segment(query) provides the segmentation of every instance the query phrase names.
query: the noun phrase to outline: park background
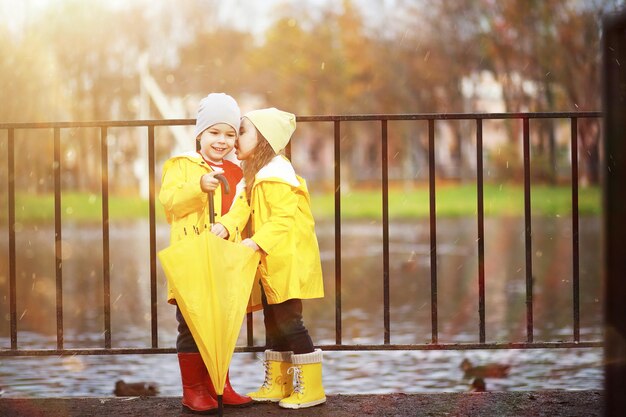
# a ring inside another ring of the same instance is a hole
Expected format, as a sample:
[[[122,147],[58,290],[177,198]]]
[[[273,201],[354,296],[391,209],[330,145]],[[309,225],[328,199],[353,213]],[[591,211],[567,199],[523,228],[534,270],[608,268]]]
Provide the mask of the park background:
[[[342,114],[471,113],[596,111],[600,109],[600,17],[623,6],[623,1],[492,1],[233,1],[130,1],[25,0],[0,2],[0,123],[194,118],[198,101],[210,91],[224,91],[234,96],[244,110],[274,105],[302,116]],[[600,349],[561,350],[541,352],[384,352],[361,354],[330,353],[330,392],[349,392],[358,380],[370,391],[467,390],[457,366],[464,355],[479,361],[492,357],[515,364],[520,372],[507,380],[489,382],[498,389],[597,388],[602,384]],[[342,124],[341,194],[344,241],[344,279],[345,341],[375,344],[382,336],[380,296],[381,255],[380,128],[373,121]],[[389,123],[389,156],[393,324],[396,344],[428,342],[428,133],[426,122]],[[522,124],[518,119],[485,121],[485,195],[488,340],[524,340]],[[436,160],[438,236],[440,248],[441,339],[459,343],[476,339],[475,244],[476,178],[474,125],[466,121],[437,122]],[[531,166],[538,339],[560,340],[570,333],[571,275],[571,152],[568,122],[550,119],[531,122]],[[63,129],[62,167],[66,338],[67,347],[100,346],[102,306],[99,222],[101,215],[101,172],[98,128]],[[147,231],[148,195],[145,128],[113,128],[108,130],[111,228],[118,252],[112,251],[113,341],[118,346],[144,346],[149,344]],[[50,129],[28,129],[15,131],[19,299],[21,347],[54,347],[53,141]],[[107,394],[118,376],[149,379],[156,365],[170,377],[161,390],[176,395],[178,375],[166,355],[140,358],[100,357],[47,358],[41,366],[32,366],[29,358],[2,359],[1,375],[8,395]],[[600,154],[601,120],[591,118],[578,121],[583,335],[596,340],[601,336]],[[327,281],[327,294],[333,293],[333,135],[330,123],[300,123],[291,148],[293,163],[310,184]],[[155,128],[157,170],[169,156],[194,144],[190,128]],[[333,298],[313,303],[306,314],[317,342],[333,341]],[[0,341],[8,346],[9,322],[7,244],[0,243]],[[161,345],[172,345],[176,327],[167,305],[159,305]],[[0,164],[0,228],[7,231],[7,167]],[[167,245],[167,226],[158,207],[158,245]],[[260,367],[253,358],[235,355],[241,369]],[[383,382],[362,365],[375,362],[384,370]],[[7,131],[0,131],[0,160],[7,159]],[[52,370],[59,378],[36,378],[43,369]],[[164,277],[160,274],[160,297],[164,300]],[[245,376],[234,369],[234,379],[243,383]],[[408,356],[411,367],[399,366]]]

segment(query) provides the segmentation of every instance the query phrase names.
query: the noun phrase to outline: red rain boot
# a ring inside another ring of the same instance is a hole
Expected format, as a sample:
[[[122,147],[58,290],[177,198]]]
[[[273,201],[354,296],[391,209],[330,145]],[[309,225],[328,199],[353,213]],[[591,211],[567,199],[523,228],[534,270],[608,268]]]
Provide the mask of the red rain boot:
[[[223,401],[224,406],[233,407],[246,407],[252,405],[253,401],[250,397],[236,393],[232,387],[229,380],[229,374],[227,374],[224,388]],[[208,377],[208,384],[210,393],[213,398],[217,398],[217,394],[209,375]]]
[[[183,409],[194,414],[212,414],[217,413],[218,409],[217,401],[211,396],[209,387],[207,383],[208,373],[201,357],[200,353],[178,353],[179,364],[180,368],[183,390],[183,396],[182,401]]]

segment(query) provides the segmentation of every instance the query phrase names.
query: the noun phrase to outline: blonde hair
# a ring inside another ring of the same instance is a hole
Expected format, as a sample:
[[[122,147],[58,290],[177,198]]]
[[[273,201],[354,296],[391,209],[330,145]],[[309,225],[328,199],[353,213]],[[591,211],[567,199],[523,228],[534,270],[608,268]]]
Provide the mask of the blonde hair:
[[[255,181],[255,177],[259,170],[269,163],[277,154],[269,143],[257,129],[258,143],[254,150],[253,154],[246,160],[242,162],[242,168],[246,186],[246,193],[248,200],[251,198],[251,191]]]

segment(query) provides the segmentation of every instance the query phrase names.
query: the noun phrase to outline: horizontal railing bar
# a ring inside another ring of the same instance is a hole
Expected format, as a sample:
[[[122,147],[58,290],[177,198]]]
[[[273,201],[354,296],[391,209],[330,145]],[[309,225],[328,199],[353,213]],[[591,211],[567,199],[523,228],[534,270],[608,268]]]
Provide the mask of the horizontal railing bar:
[[[116,121],[106,121],[108,120],[96,121],[66,122],[44,122],[22,123],[0,123],[0,129],[7,129],[11,128],[18,129],[31,129],[54,128],[77,128],[100,127],[135,127],[160,126],[195,125],[195,119],[153,119],[149,120],[138,120]],[[571,117],[582,117],[577,115],[570,116]]]
[[[483,344],[479,343],[445,344],[397,344],[350,345],[319,345],[318,347],[323,350],[334,351],[354,351],[377,350],[461,350],[498,349],[527,349],[550,348],[586,348],[603,347],[603,341],[588,341],[586,342],[540,342],[528,343],[524,342],[516,343],[487,343]],[[235,351],[240,352],[236,347]]]
[[[554,348],[603,348],[603,341],[589,341],[585,342],[544,342],[496,343],[424,344],[373,344],[351,345],[315,345],[325,351],[375,351],[390,350],[404,351],[427,350],[474,350],[487,349],[491,350],[504,349],[531,349]],[[10,350],[0,349],[0,357],[33,356],[61,356],[84,355],[114,355],[137,354],[171,354],[176,353],[176,348],[121,348],[105,349],[101,348],[91,349],[83,349],[79,348],[62,350],[52,349],[30,349]],[[264,346],[251,347],[247,346],[235,347],[235,352],[239,353],[250,352],[262,352],[266,350]]]
[[[543,112],[499,113],[431,113],[385,114],[337,115],[325,115],[297,116],[296,120],[301,122],[344,121],[370,121],[393,120],[455,120],[496,119],[517,119],[528,118],[532,119],[555,118],[585,118],[602,117],[604,113],[596,111],[586,112]],[[160,126],[195,125],[195,119],[147,119],[142,120],[112,121],[108,120],[96,121],[62,122],[4,123],[0,123],[0,129],[30,129],[53,128],[100,127],[127,127]]]
[[[517,119],[528,118],[532,119],[553,118],[566,118],[577,117],[581,118],[596,117],[601,117],[603,112],[538,112],[534,113],[429,113],[407,114],[376,114],[354,115],[342,115],[298,116],[297,121],[307,122],[318,121],[378,121],[385,120],[389,121],[410,120],[460,120],[493,119]]]

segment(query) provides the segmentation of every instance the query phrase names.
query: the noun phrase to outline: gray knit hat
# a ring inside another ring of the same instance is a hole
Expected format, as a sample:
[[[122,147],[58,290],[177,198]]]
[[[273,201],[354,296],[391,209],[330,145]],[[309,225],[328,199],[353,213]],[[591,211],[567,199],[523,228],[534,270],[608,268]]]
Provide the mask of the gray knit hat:
[[[240,110],[236,101],[230,96],[224,93],[211,93],[201,100],[198,109],[195,128],[195,137],[196,139],[209,127],[219,123],[225,123],[233,127],[238,135],[240,124]]]

